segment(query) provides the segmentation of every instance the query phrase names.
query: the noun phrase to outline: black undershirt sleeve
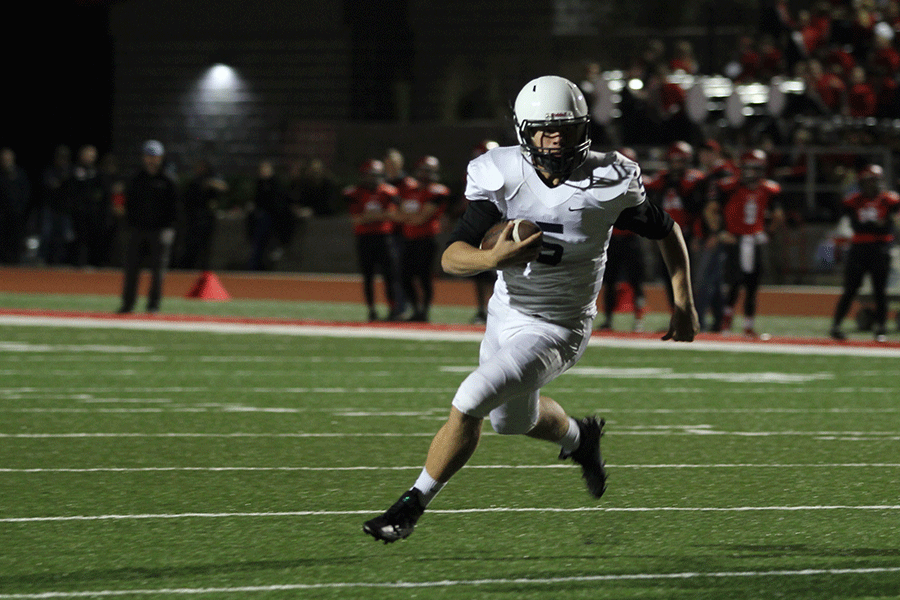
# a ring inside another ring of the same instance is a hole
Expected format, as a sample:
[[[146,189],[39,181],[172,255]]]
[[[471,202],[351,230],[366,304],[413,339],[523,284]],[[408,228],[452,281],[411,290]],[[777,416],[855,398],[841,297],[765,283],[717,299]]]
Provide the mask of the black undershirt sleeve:
[[[624,209],[614,224],[617,228],[631,231],[649,239],[657,240],[665,238],[672,230],[674,222],[670,215],[648,199],[637,206]]]
[[[493,225],[503,220],[503,216],[498,208],[490,201],[471,201],[462,216],[459,220],[447,243],[448,246],[457,241],[462,241],[477,248],[485,234]]]

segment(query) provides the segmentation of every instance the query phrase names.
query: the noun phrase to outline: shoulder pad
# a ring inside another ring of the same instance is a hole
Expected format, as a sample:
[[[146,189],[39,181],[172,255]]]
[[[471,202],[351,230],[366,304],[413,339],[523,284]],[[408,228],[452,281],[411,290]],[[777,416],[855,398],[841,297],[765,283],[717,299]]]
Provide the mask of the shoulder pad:
[[[481,188],[487,191],[498,191],[503,187],[504,181],[504,177],[494,159],[504,159],[503,153],[510,151],[518,153],[520,151],[518,147],[505,147],[493,149],[477,157],[470,162],[468,168],[468,176]]]

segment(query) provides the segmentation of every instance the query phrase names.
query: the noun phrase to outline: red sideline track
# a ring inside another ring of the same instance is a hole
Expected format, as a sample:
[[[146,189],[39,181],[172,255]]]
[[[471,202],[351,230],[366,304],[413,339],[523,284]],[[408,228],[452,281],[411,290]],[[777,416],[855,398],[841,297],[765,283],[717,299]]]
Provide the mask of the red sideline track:
[[[358,275],[338,275],[251,273],[222,272],[215,275],[233,299],[256,299],[363,303],[362,286]],[[122,275],[119,269],[82,270],[70,268],[32,268],[0,267],[0,292],[38,294],[86,294],[119,296],[121,289]],[[777,316],[831,316],[840,291],[832,288],[793,287],[763,287],[758,294],[758,314]],[[438,277],[435,281],[435,305],[476,306],[473,283],[466,279]],[[185,297],[202,274],[196,271],[170,271],[166,277],[164,295],[170,297]],[[651,312],[667,312],[669,308],[661,285],[646,285],[647,309]],[[380,281],[375,292],[378,298],[383,297]],[[144,286],[148,280],[144,273]]]
[[[224,272],[215,275],[233,299],[256,299],[364,303],[360,276],[283,273],[250,273]],[[0,267],[0,292],[42,294],[85,294],[119,296],[122,277],[120,269],[85,270],[68,268]],[[830,316],[839,295],[839,290],[834,288],[784,287],[767,287],[760,290],[758,300],[758,313],[770,315]],[[468,332],[482,330],[477,326],[440,324],[362,323],[355,322],[333,323],[306,320],[290,320],[167,315],[132,315],[113,317],[124,319],[147,319],[172,322],[216,322],[234,324],[312,325],[323,326],[394,328]],[[780,337],[752,338],[740,335],[700,334],[697,339],[716,342],[769,343],[826,346],[830,345],[891,348],[900,346],[897,342],[880,343],[857,340],[839,342],[824,338]],[[467,279],[437,278],[435,282],[435,305],[475,306],[474,285]],[[185,297],[203,274],[196,271],[169,271],[165,281],[165,296]],[[88,313],[64,311],[39,311],[0,309],[2,315],[43,317],[113,319],[108,313]],[[647,307],[650,312],[668,312],[663,286],[650,285],[646,287]],[[657,339],[659,334],[652,333],[598,332],[593,335],[603,337]],[[379,298],[383,297],[379,281],[376,292]],[[148,277],[145,272],[142,283],[146,286]]]

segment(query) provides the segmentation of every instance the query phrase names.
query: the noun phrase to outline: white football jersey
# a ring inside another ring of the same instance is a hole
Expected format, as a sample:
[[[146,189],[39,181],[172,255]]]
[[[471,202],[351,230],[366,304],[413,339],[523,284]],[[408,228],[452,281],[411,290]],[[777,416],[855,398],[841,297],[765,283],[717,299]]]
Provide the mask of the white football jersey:
[[[646,202],[639,164],[616,152],[604,153],[591,152],[583,165],[564,183],[554,188],[546,186],[517,146],[493,149],[471,161],[468,166],[465,196],[471,201],[491,201],[506,219],[526,219],[537,223],[543,231],[543,249],[538,259],[526,265],[500,270],[494,292],[497,298],[523,313],[554,321],[577,320],[597,315],[596,301],[602,284],[606,261],[606,252],[612,227],[622,210]]]

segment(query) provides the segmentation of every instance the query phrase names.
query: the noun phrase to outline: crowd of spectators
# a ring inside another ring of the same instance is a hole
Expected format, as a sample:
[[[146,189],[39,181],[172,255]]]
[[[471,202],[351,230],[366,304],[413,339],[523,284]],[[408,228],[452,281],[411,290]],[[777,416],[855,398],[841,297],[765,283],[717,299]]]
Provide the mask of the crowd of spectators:
[[[0,148],[0,264],[15,265],[25,263],[51,266],[94,267],[118,266],[121,261],[127,183],[134,173],[120,168],[118,158],[110,153],[99,158],[96,146],[84,145],[74,155],[69,147],[60,144],[36,182],[17,163],[15,151],[10,148]],[[333,214],[342,211],[339,182],[319,158],[295,160],[284,173],[277,172],[271,160],[261,160],[257,173],[231,178],[219,172],[212,158],[198,157],[190,169],[181,170],[167,158],[163,170],[177,183],[178,195],[177,234],[170,261],[175,268],[206,270],[210,268],[218,219],[225,214],[245,220],[249,255],[244,266],[251,271],[274,268],[309,217]],[[229,179],[246,179],[251,182],[245,194],[234,193]]]
[[[609,100],[608,86],[597,63],[589,63],[581,84],[592,105],[596,141],[605,147],[664,148],[680,140],[696,146],[713,136],[727,148],[767,147],[771,162],[768,174],[776,179],[790,175],[787,185],[803,183],[809,164],[816,165],[813,183],[839,189],[825,192],[825,207],[817,217],[827,220],[835,217],[831,208],[839,201],[841,184],[864,163],[872,161],[872,156],[853,157],[845,147],[883,147],[900,156],[898,125],[900,118],[900,0],[820,0],[812,8],[791,12],[786,0],[776,0],[765,10],[759,27],[751,34],[741,36],[726,64],[702,66],[690,41],[678,39],[667,46],[661,39],[649,39],[641,52],[621,67],[624,85],[614,93],[615,103]],[[723,102],[719,102],[720,114],[708,113],[707,98],[691,98],[691,77],[726,76],[734,85],[763,84],[780,97],[762,105],[763,109],[740,123],[729,122]],[[792,146],[801,138],[805,148],[817,149],[811,163]],[[823,149],[842,147],[839,153],[830,154]],[[778,152],[778,148],[792,148],[792,153]],[[892,176],[892,165],[883,165]],[[792,83],[784,93],[784,82]]]

